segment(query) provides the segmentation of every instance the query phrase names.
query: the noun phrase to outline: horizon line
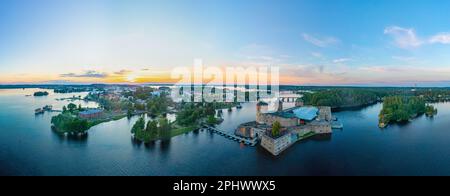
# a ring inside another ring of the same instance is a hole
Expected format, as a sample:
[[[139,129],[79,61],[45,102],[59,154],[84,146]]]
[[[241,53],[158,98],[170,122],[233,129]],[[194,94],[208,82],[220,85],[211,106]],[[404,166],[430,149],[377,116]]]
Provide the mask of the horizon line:
[[[347,87],[370,88],[450,88],[450,85],[446,85],[438,86],[440,85],[428,86],[412,86],[391,84],[389,85],[365,84],[344,84],[340,85],[318,84],[281,84],[278,86],[285,86],[308,87]],[[54,83],[20,83],[10,84],[0,83],[0,87],[29,86],[81,86],[104,85],[109,85],[136,86],[153,85],[157,85],[172,86],[176,84],[172,83],[66,83],[62,84]],[[246,86],[246,84],[239,84],[236,86]],[[219,85],[212,85],[215,86],[221,86]],[[193,85],[198,85],[197,83]],[[187,85],[189,84],[184,84]]]

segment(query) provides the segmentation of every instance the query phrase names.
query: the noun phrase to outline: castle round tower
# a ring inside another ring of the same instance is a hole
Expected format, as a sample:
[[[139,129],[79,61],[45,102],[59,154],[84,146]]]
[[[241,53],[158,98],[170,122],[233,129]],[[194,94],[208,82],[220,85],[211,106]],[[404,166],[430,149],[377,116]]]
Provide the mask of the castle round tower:
[[[256,122],[260,123],[264,123],[264,115],[268,110],[268,103],[261,101],[257,103],[256,108]]]

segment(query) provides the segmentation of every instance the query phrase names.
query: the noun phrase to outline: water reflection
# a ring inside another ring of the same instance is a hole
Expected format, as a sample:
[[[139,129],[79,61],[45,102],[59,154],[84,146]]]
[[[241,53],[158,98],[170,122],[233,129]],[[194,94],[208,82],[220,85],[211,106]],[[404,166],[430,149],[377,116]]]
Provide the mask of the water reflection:
[[[318,135],[315,135],[309,138],[308,139],[316,141],[330,141],[332,138],[332,134],[322,134]]]
[[[142,141],[137,139],[133,137],[131,137],[131,142],[133,145],[134,146],[140,147],[143,142]]]
[[[162,152],[168,152],[170,150],[171,144],[172,139],[166,139],[162,140],[158,143],[160,143],[160,148]]]
[[[56,136],[61,141],[68,141],[82,143],[87,143],[88,138],[89,134],[88,132],[86,133],[81,134],[77,134],[63,133],[59,132],[52,126],[50,129],[54,136]]]
[[[239,175],[376,175],[450,175],[450,157],[441,155],[450,153],[450,131],[450,103],[435,104],[439,111],[438,115],[433,118],[421,116],[404,126],[393,125],[383,129],[378,129],[378,114],[381,108],[381,104],[353,111],[342,111],[335,114],[345,127],[343,131],[334,130],[332,135],[315,136],[293,145],[279,156],[273,156],[260,146],[252,147],[244,147],[239,143],[208,131],[199,130],[174,137],[168,140],[150,142],[145,144],[132,139],[130,131],[138,116],[106,123],[93,127],[85,138],[72,138],[59,135],[51,131],[50,118],[58,113],[46,113],[40,116],[34,116],[34,109],[46,105],[53,105],[55,109],[61,108],[68,103],[64,101],[55,101],[55,98],[68,97],[68,95],[51,94],[47,97],[37,99],[23,96],[33,91],[25,92],[21,90],[8,90],[6,94],[0,93],[0,116],[0,160],[8,160],[1,163],[0,174],[25,175]],[[223,130],[232,131],[241,123],[254,120],[256,116],[254,103],[244,103],[242,109],[230,112],[223,110],[224,122],[216,127]],[[218,169],[216,163],[228,163]],[[398,160],[402,160],[404,164],[399,164]],[[96,104],[80,102],[82,104]]]

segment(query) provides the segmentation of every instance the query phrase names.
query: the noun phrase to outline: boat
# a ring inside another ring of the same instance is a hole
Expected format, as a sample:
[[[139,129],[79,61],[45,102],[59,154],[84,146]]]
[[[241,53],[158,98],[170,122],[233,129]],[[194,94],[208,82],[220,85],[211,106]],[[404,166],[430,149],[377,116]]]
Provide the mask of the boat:
[[[343,127],[343,124],[337,121],[333,121],[331,124],[332,129],[343,129],[344,125]]]
[[[46,111],[51,111],[52,110],[52,106],[51,105],[47,105],[43,107],[43,110]]]
[[[35,109],[35,113],[36,115],[41,114],[43,114],[45,111],[41,108],[37,108],[39,109]]]

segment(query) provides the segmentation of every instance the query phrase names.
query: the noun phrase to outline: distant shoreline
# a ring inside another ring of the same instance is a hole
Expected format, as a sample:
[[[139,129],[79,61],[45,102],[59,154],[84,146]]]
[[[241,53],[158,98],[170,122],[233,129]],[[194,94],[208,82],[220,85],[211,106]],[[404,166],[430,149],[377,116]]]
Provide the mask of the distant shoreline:
[[[168,86],[172,86],[175,84],[160,83],[162,84],[156,83],[128,84],[123,84],[119,83],[115,84],[111,83],[112,84],[106,83],[97,83],[93,84],[0,84],[0,89],[20,89],[27,88],[25,89],[32,88],[46,88],[69,87],[97,87],[120,86],[134,86],[151,85]],[[412,89],[430,89],[428,88],[437,89],[450,89],[450,86],[425,86],[421,87],[403,86],[363,86],[355,85],[351,86],[341,85],[334,86],[326,85],[291,85],[285,84],[287,85],[279,85],[281,90],[305,90],[303,89],[295,89],[299,87],[309,89],[309,88],[314,89],[341,89],[345,88],[368,89]],[[237,85],[240,86],[245,86],[243,85]]]
[[[364,104],[359,105],[347,106],[336,107],[332,108],[332,112],[336,112],[347,111],[357,110],[374,105],[379,104],[377,103],[382,103],[382,101],[375,101],[375,102]]]

